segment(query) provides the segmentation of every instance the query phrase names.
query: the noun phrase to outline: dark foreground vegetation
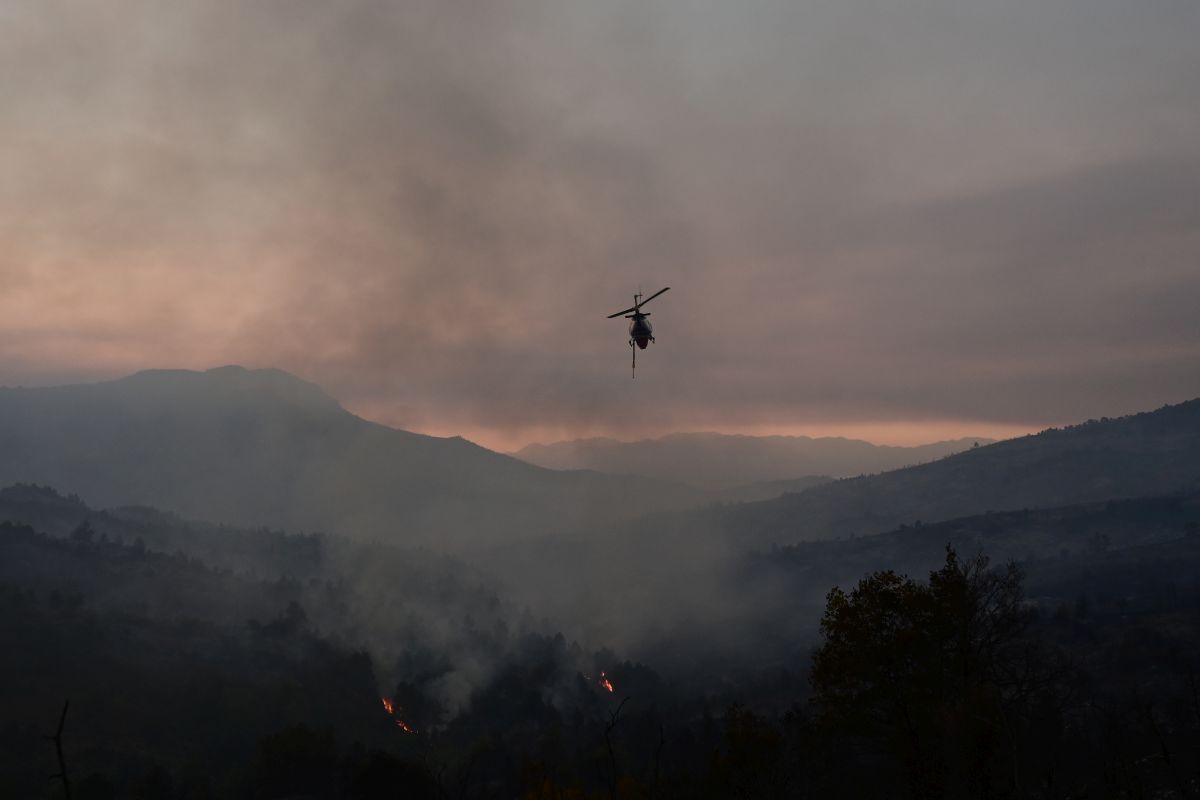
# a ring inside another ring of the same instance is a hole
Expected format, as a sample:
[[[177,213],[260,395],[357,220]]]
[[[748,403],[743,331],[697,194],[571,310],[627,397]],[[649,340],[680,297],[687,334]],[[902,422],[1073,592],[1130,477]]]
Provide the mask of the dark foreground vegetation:
[[[484,798],[1192,797],[1200,791],[1200,506],[1192,494],[966,519],[854,540],[784,548],[745,559],[742,579],[793,585],[796,601],[765,616],[817,634],[796,641],[793,660],[781,664],[746,651],[738,669],[660,669],[580,645],[504,601],[486,579],[452,558],[328,538],[205,526],[142,508],[100,513],[50,490],[26,486],[1,491],[0,582],[0,797],[65,797],[51,735],[65,700],[71,700],[62,740],[72,798],[377,797]],[[813,573],[835,575],[858,570],[812,611]],[[992,564],[977,552],[989,550],[1006,559]],[[934,570],[917,567],[934,550]],[[881,567],[898,564],[917,579]]]

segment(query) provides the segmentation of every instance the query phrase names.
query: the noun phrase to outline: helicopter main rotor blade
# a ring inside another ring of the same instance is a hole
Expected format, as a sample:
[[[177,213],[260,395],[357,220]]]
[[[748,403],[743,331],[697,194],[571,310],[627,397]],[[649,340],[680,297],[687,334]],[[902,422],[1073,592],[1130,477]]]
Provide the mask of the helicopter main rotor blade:
[[[645,304],[656,297],[662,294],[670,289],[670,287],[666,287],[641,301],[638,306]]]
[[[608,316],[607,318],[614,318],[631,312],[638,313],[641,306],[670,289],[670,287],[666,287],[640,301],[633,307],[615,313]]]

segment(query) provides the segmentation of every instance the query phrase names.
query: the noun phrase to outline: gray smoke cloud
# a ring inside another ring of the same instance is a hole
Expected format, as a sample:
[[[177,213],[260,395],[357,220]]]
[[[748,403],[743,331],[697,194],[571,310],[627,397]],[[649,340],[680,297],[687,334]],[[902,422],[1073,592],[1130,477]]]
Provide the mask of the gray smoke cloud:
[[[72,3],[51,1],[0,10],[0,91],[7,117],[0,135],[0,209],[6,245],[0,259],[0,381],[39,384],[112,375],[150,366],[275,365],[320,383],[360,413],[413,429],[504,436],[837,423],[959,420],[1035,426],[1133,410],[1200,394],[1200,337],[1192,302],[1200,293],[1200,88],[1200,9],[1186,2],[976,2],[658,3],[440,2]],[[603,320],[639,289],[674,288],[652,306],[660,337],[630,385],[623,322]]]

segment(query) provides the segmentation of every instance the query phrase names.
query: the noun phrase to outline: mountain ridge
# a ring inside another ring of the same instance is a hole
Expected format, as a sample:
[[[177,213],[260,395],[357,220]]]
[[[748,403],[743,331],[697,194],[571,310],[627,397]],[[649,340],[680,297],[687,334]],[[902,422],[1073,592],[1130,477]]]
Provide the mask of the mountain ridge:
[[[678,480],[707,489],[727,489],[744,484],[796,479],[808,475],[831,475],[839,477],[880,472],[937,459],[994,440],[983,437],[966,437],[915,446],[878,445],[862,440],[843,437],[815,437],[782,435],[756,436],[710,432],[679,432],[652,439],[623,441],[604,436],[545,444],[533,443],[510,454],[529,463],[556,469],[587,468],[614,474],[671,475]]]
[[[0,483],[46,483],[102,506],[147,505],[233,524],[319,530],[455,549],[483,539],[513,537],[571,529],[589,519],[615,521],[651,511],[684,508],[703,501],[700,492],[665,480],[651,481],[587,472],[561,473],[531,465],[457,437],[440,438],[388,427],[353,415],[319,387],[280,370],[251,370],[229,365],[208,371],[148,370],[108,382],[57,387],[0,388]]]
[[[728,534],[758,546],[873,534],[920,520],[931,522],[995,511],[1061,506],[1193,490],[1200,485],[1200,398],[1129,415],[1088,421],[975,448],[932,462],[876,475],[844,479],[814,487],[801,492],[729,509],[722,523]]]

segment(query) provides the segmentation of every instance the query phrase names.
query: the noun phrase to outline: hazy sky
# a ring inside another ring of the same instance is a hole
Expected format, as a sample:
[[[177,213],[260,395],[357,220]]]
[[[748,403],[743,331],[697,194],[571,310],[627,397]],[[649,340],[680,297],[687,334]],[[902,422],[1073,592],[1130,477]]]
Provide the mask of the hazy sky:
[[[998,433],[1139,410],[1200,395],[1200,10],[1195,0],[894,0],[602,2],[295,0],[216,2],[6,0],[0,7],[0,383],[42,384],[113,377],[147,367],[278,366],[321,384],[362,415],[414,430],[462,434],[497,447],[578,434],[646,435],[693,429],[861,434],[892,441],[956,433]],[[639,357],[638,380],[630,382],[624,321],[604,317],[666,284],[674,288],[650,306],[659,341]]]

